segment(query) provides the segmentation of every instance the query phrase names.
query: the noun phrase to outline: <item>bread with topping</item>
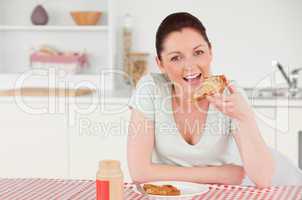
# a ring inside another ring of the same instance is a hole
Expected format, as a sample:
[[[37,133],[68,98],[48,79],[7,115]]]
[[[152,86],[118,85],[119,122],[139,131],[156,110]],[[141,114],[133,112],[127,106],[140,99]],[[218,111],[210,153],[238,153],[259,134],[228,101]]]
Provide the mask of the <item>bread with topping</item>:
[[[201,87],[197,89],[193,95],[193,99],[195,100],[199,100],[203,99],[207,96],[210,96],[216,93],[218,93],[222,94],[224,90],[228,83],[228,82],[225,76],[223,75],[213,75],[215,76],[206,77]]]

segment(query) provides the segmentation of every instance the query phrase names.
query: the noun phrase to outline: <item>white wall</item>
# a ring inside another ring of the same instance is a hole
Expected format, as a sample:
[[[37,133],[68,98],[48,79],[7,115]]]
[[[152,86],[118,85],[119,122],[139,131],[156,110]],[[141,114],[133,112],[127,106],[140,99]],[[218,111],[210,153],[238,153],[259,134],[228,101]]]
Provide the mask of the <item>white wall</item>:
[[[49,19],[48,25],[73,25],[75,24],[70,15],[70,11],[87,10],[98,10],[105,11],[105,19],[102,15],[102,19],[99,22],[99,24],[107,24],[107,15],[108,13],[107,6],[108,0],[89,0],[91,1],[83,0],[70,1],[66,0],[27,0],[23,1],[17,0],[0,0],[1,7],[1,13],[2,19],[0,19],[1,24],[12,25],[32,25],[30,18],[33,10],[38,4],[42,4],[48,13]]]
[[[133,50],[146,51],[152,53],[150,60],[151,71],[157,71],[154,60],[155,52],[155,32],[162,19],[169,14],[176,11],[187,11],[197,16],[204,24],[207,28],[209,37],[212,42],[214,54],[213,71],[217,73],[225,73],[231,78],[237,80],[241,86],[254,86],[268,74],[272,73],[276,69],[271,66],[271,61],[276,59],[285,65],[293,67],[302,67],[302,0],[251,0],[247,1],[237,0],[222,1],[218,0],[164,0],[143,1],[139,0],[118,0],[119,7],[117,11],[120,24],[125,13],[130,13],[134,19],[134,38]]]

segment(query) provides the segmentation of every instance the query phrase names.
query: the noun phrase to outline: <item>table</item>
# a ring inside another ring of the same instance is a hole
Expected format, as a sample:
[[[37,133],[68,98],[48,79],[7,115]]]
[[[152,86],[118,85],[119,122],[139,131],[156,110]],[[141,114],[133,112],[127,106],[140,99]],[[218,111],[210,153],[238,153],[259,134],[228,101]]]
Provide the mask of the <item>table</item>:
[[[95,182],[92,180],[71,180],[49,179],[0,179],[0,199],[3,200],[57,200],[95,200]],[[302,186],[293,186],[271,187],[267,189],[257,189],[253,187],[247,187],[224,185],[209,185],[210,189],[208,193],[193,198],[193,200],[243,200],[247,199],[258,200],[302,200]],[[148,198],[135,192],[133,183],[125,183],[125,200],[147,200]]]

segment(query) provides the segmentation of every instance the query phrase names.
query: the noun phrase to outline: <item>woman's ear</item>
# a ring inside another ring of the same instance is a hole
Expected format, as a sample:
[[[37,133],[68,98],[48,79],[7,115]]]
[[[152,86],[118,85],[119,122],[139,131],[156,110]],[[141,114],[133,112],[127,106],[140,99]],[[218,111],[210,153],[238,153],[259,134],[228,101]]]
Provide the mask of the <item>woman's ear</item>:
[[[161,60],[160,60],[158,56],[156,56],[156,62],[159,68],[162,73],[165,73],[165,69],[163,65]]]

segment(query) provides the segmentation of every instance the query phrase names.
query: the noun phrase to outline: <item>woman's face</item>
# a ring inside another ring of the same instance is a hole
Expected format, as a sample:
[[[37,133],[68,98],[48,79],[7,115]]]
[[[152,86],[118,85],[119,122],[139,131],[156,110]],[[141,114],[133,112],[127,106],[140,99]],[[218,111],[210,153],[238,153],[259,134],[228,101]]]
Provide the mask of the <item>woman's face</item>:
[[[185,28],[180,31],[176,31],[169,34],[165,39],[163,45],[163,50],[161,53],[161,60],[157,59],[158,66],[159,66],[161,71],[166,74],[173,83],[177,87],[187,94],[191,93],[202,84],[204,76],[208,76],[210,72],[210,66],[212,59],[212,55],[211,50],[208,44],[204,39],[200,33],[191,28]]]

